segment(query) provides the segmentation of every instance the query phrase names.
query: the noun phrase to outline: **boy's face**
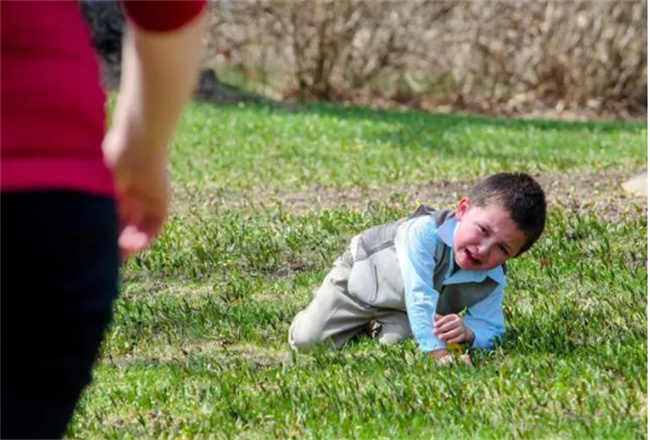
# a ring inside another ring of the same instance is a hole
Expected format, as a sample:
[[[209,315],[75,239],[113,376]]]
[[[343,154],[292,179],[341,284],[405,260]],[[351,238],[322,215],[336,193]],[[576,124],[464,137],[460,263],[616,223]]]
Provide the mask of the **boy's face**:
[[[470,207],[469,201],[465,196],[459,203],[456,213],[456,218],[459,222],[454,241],[454,255],[457,265],[464,270],[490,270],[502,264],[507,260],[516,256],[524,245],[526,240],[523,232],[517,226],[506,211],[499,204],[492,204],[482,207]]]

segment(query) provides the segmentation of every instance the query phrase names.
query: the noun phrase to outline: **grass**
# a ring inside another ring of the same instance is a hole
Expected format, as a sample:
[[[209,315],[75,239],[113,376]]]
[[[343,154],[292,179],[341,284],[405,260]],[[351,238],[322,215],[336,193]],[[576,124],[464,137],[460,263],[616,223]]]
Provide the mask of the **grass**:
[[[105,342],[93,383],[84,396],[67,434],[71,438],[579,438],[647,438],[647,221],[645,215],[624,215],[615,222],[553,204],[545,236],[527,255],[511,262],[505,304],[508,333],[495,351],[475,354],[475,366],[437,367],[419,352],[413,340],[395,347],[383,347],[363,336],[338,352],[291,353],[286,334],[293,316],[306,305],[331,264],[355,232],[409,213],[416,207],[408,197],[386,200],[380,190],[405,184],[444,179],[467,181],[504,169],[572,176],[595,171],[613,172],[639,169],[646,164],[646,125],[619,123],[570,123],[503,120],[311,106],[290,113],[266,107],[213,107],[203,103],[188,110],[172,152],[172,170],[177,195],[170,220],[157,245],[123,266],[123,293],[115,308],[115,320]],[[290,203],[267,195],[276,191],[313,197],[330,187],[344,192],[364,187],[370,196],[361,207],[344,205],[298,210]]]
[[[211,184],[218,188],[248,188],[262,184],[273,188],[294,189],[316,184],[343,187],[380,185],[436,179],[462,178],[474,179],[506,168],[532,172],[553,170],[570,172],[575,170],[635,166],[645,162],[646,148],[643,138],[647,132],[642,124],[564,124],[549,122],[495,121],[483,118],[391,112],[376,113],[365,109],[340,110],[329,106],[308,107],[305,111],[289,112],[257,107],[225,108],[198,106],[186,117],[174,151],[174,177],[178,183],[194,185]]]

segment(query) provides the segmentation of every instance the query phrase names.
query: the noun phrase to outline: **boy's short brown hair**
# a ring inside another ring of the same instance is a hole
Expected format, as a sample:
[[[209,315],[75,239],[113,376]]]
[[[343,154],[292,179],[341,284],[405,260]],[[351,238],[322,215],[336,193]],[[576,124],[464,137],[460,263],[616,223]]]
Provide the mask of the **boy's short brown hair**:
[[[504,208],[526,237],[526,242],[517,255],[520,255],[530,248],[540,237],[544,229],[546,221],[546,204],[545,193],[539,184],[529,175],[525,173],[498,173],[487,178],[475,185],[469,193],[470,206],[484,207],[490,204],[497,204]]]

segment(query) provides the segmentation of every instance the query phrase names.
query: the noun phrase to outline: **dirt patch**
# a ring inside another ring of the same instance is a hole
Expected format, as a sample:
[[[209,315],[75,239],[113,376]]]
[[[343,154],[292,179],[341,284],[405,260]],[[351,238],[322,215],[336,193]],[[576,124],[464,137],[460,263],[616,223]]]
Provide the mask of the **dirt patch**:
[[[216,209],[254,209],[279,203],[285,209],[295,213],[345,207],[352,209],[364,209],[371,203],[382,202],[397,205],[413,205],[419,201],[433,207],[453,207],[461,197],[467,194],[476,181],[446,180],[432,180],[424,183],[392,185],[342,190],[324,186],[315,185],[305,190],[293,191],[271,190],[267,188],[257,188],[241,193],[230,192],[208,188],[201,191],[190,191],[180,186],[175,188],[175,196],[178,201],[177,206],[181,211],[197,207],[195,201],[201,206]],[[590,172],[560,173],[538,173],[533,175],[540,183],[546,192],[549,208],[560,207],[570,214],[588,215],[593,214],[602,221],[615,222],[625,219],[631,220],[647,217],[647,198],[631,195],[625,192],[621,185],[632,176],[646,171],[642,169],[625,171],[616,171],[602,170]],[[199,193],[201,198],[197,199]]]
[[[229,345],[217,340],[203,340],[185,343],[182,347],[169,345],[163,346],[143,347],[135,352],[120,356],[107,358],[103,361],[120,367],[127,367],[137,362],[154,364],[178,361],[182,362],[191,356],[202,355],[208,355],[224,364],[236,360],[244,360],[253,365],[264,367],[275,365],[287,365],[291,363],[291,355],[289,351],[280,351],[248,344]]]

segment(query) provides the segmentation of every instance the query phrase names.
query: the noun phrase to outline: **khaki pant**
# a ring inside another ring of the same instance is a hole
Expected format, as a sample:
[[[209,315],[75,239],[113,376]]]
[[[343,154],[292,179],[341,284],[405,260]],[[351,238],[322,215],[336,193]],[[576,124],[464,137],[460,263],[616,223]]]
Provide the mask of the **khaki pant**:
[[[365,330],[371,321],[375,321],[382,326],[377,336],[380,344],[393,344],[403,341],[412,335],[407,313],[402,310],[374,307],[350,295],[348,288],[348,281],[353,262],[349,249],[334,262],[333,267],[326,277],[312,301],[305,310],[301,311],[295,318],[289,330],[289,341],[293,349],[308,349],[317,344],[325,342],[339,348],[354,336]]]

